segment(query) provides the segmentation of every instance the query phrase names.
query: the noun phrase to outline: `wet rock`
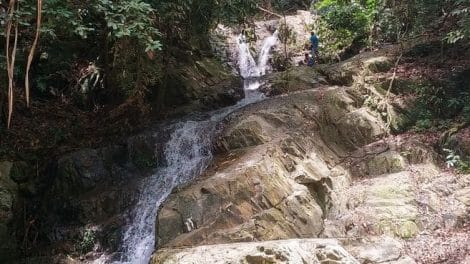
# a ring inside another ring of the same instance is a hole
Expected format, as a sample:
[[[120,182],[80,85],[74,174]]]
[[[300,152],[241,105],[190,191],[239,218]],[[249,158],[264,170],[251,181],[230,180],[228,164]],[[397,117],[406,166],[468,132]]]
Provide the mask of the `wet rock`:
[[[164,159],[163,155],[163,151],[164,146],[159,139],[159,134],[150,132],[131,137],[127,142],[128,153],[129,159],[137,168],[143,169],[154,168],[162,165]]]
[[[90,190],[96,187],[100,183],[110,178],[110,173],[105,166],[105,163],[101,154],[100,151],[92,149],[85,149],[61,158],[58,162],[57,176],[54,185],[55,193],[62,193],[70,195],[79,194]]]
[[[221,65],[221,63],[212,58],[203,58],[199,60],[182,66],[169,68],[167,74],[164,78],[160,94],[156,95],[155,104],[155,109],[162,110],[167,110],[171,109],[171,116],[179,116],[191,113],[212,110],[234,104],[244,96],[240,78]]]
[[[151,263],[156,264],[197,263],[202,264],[243,263],[247,264],[282,263],[303,263],[307,264],[322,263],[353,264],[359,263],[349,254],[334,240],[306,239],[298,239],[296,240],[272,241],[249,243],[224,244],[183,249],[163,249],[158,251],[152,258]]]

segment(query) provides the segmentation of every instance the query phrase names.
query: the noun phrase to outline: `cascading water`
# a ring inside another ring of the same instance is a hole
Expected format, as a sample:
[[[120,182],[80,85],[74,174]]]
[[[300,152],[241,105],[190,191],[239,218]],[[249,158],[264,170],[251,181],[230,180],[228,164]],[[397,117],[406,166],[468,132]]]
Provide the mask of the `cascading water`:
[[[244,89],[246,98],[255,98],[263,95],[257,91],[261,84],[260,77],[266,74],[269,65],[268,64],[270,52],[273,46],[277,44],[278,40],[278,31],[275,31],[272,36],[270,36],[264,40],[258,59],[258,63],[256,63],[250,51],[249,43],[247,43],[244,35],[242,33],[238,38],[239,60],[239,64],[240,74],[244,79]]]
[[[159,205],[167,198],[173,188],[180,184],[190,180],[195,176],[201,174],[207,166],[212,157],[210,149],[211,143],[211,139],[210,135],[214,133],[215,125],[210,121],[189,121],[176,124],[172,135],[170,139],[166,144],[164,153],[167,163],[166,167],[162,168],[155,175],[144,180],[141,184],[142,193],[138,203],[133,212],[134,217],[132,225],[124,232],[123,249],[124,254],[122,263],[132,263],[139,264],[148,263],[151,255],[154,250],[155,221]]]
[[[260,85],[258,78],[266,73],[269,53],[271,48],[277,43],[277,32],[264,41],[257,65],[251,54],[248,45],[241,35],[239,39],[239,63],[241,76],[245,79],[244,87],[245,93],[245,98],[237,104],[211,113],[210,118],[202,121],[186,121],[175,124],[172,128],[173,133],[170,139],[166,144],[164,153],[167,162],[165,168],[160,168],[156,174],[142,181],[140,188],[141,194],[138,203],[131,215],[133,219],[131,224],[124,233],[122,244],[121,260],[113,263],[147,264],[154,250],[155,240],[155,223],[158,209],[175,187],[194,178],[202,173],[207,167],[212,159],[211,149],[213,136],[216,132],[216,127],[226,116],[248,104],[261,100],[263,95],[257,91]],[[106,263],[111,262],[104,257],[94,263]]]
[[[266,39],[263,44],[258,60],[258,65],[259,75],[261,76],[265,75],[268,67],[268,62],[271,49],[278,41],[278,31],[275,31],[273,35],[267,38]]]
[[[278,41],[278,31],[275,31],[272,36],[269,37],[264,40],[258,59],[258,63],[256,63],[250,51],[249,43],[247,43],[244,35],[240,35],[238,39],[239,58],[239,62],[240,74],[245,79],[249,78],[253,78],[260,77],[266,74],[266,72],[268,69],[268,64],[270,52],[272,48]]]

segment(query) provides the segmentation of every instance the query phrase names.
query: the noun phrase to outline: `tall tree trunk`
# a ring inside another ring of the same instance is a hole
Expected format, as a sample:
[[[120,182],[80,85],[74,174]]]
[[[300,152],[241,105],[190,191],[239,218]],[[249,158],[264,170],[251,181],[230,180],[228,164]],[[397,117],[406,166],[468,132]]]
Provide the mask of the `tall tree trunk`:
[[[31,47],[27,62],[25,80],[25,89],[26,95],[27,107],[29,107],[30,103],[30,86],[29,74],[30,68],[34,55],[39,38],[41,25],[42,7],[42,0],[37,0],[37,22],[35,38]]]
[[[109,51],[108,30],[106,29],[104,34],[103,45],[103,50],[104,76],[104,87],[105,89],[109,89],[110,81],[110,68]]]
[[[7,123],[7,127],[10,128],[13,111],[14,96],[14,92],[13,88],[14,84],[14,70],[18,39],[18,21],[13,22],[13,16],[15,12],[15,4],[18,11],[20,5],[14,0],[10,0],[7,15],[8,17],[6,27],[6,56],[8,79],[8,104]],[[10,47],[11,31],[14,26],[14,42],[13,47],[10,52]]]

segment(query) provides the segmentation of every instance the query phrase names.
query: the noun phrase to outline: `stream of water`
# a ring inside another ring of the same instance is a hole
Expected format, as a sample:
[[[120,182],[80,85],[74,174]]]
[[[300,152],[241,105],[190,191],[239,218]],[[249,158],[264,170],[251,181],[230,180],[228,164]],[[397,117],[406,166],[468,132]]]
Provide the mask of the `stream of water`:
[[[245,42],[245,37],[240,35],[238,41],[239,67],[240,73],[244,80],[245,98],[235,105],[212,112],[207,120],[190,120],[174,124],[171,130],[173,132],[170,139],[166,144],[164,153],[167,162],[165,168],[160,168],[154,175],[143,180],[140,187],[141,191],[139,201],[131,213],[132,219],[131,223],[124,232],[124,236],[122,241],[121,260],[113,262],[103,257],[94,263],[137,264],[148,264],[155,247],[155,222],[159,207],[171,193],[172,189],[181,184],[190,181],[202,173],[207,167],[212,159],[211,147],[217,125],[229,114],[249,104],[262,100],[263,96],[257,89],[261,86],[259,78],[265,74],[269,67],[268,62],[271,49],[278,42],[278,33],[276,32],[265,40],[259,54],[257,64],[250,51],[249,44]]]

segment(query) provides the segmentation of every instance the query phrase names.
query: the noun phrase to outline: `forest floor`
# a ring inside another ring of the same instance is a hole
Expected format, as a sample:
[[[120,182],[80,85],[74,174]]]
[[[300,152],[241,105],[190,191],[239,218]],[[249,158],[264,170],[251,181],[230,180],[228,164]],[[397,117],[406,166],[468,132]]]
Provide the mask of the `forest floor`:
[[[20,93],[17,97],[11,129],[0,128],[0,158],[19,159],[30,161],[37,160],[48,160],[59,155],[81,148],[94,148],[106,145],[112,142],[116,143],[150,126],[150,122],[159,118],[150,112],[147,105],[137,98],[132,98],[118,106],[108,106],[92,111],[84,111],[71,102],[60,98],[47,100],[33,99],[30,108],[26,108],[24,94]]]

